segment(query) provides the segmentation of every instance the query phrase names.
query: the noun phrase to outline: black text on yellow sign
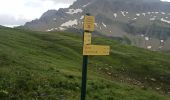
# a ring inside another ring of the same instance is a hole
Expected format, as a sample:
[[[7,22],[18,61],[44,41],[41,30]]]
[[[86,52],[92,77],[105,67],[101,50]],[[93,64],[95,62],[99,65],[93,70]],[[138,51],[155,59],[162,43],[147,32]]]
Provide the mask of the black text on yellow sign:
[[[84,35],[84,45],[92,44],[91,43],[91,33],[85,32]]]
[[[84,30],[89,31],[94,31],[95,25],[94,26],[95,21],[95,17],[93,16],[85,16],[84,19]]]
[[[83,48],[83,55],[109,55],[110,53],[110,46],[96,45],[84,45]]]

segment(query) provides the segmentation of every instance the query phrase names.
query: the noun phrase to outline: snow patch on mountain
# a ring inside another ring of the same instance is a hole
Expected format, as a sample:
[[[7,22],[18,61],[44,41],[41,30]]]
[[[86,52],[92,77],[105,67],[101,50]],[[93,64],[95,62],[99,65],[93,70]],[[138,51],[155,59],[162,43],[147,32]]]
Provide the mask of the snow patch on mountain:
[[[69,27],[74,25],[78,25],[78,23],[77,19],[73,20],[69,20],[69,21],[62,24],[61,26],[64,27]]]
[[[106,23],[105,25],[102,21],[102,25],[106,28]]]
[[[151,49],[153,47],[151,46],[147,46],[147,49]]]
[[[124,11],[121,11],[122,15],[125,16],[126,16]]]
[[[141,33],[141,37],[144,37],[143,33],[142,35]]]
[[[132,20],[137,20],[137,18],[133,18]]]
[[[154,17],[149,19],[152,21],[156,20],[156,17],[158,16],[154,16]]]
[[[84,16],[81,16],[80,19],[84,19]]]
[[[81,6],[84,8],[91,4],[91,2],[87,3],[88,4]]]
[[[147,15],[145,14],[147,13],[142,13],[143,16]]]
[[[161,21],[166,23],[170,24],[170,21],[167,20],[163,18],[161,18]]]
[[[52,29],[47,29],[46,32],[55,31],[53,30],[58,30],[58,28],[50,28]]]
[[[145,37],[145,40],[148,41],[149,39],[149,37]]]
[[[160,42],[164,42],[164,40],[160,40]]]
[[[116,19],[117,17],[117,13],[115,13],[113,14]]]
[[[139,12],[138,14],[137,12],[136,16],[140,16]]]
[[[98,24],[96,23],[94,23],[97,28]]]
[[[61,27],[59,27],[59,30],[63,31],[66,30],[65,28]]]
[[[159,49],[163,48],[163,46],[159,46]]]
[[[52,29],[48,29],[45,31],[49,32],[54,30],[54,28],[50,28]]]
[[[161,12],[162,15],[163,13],[163,15],[167,13],[163,12]]]
[[[75,14],[83,12],[83,10],[81,9],[69,9],[69,11],[65,13],[70,14]]]
[[[53,18],[54,22],[56,19],[57,18]]]
[[[150,15],[151,13],[152,12],[148,12],[146,13]]]
[[[149,19],[151,20],[152,21],[153,21],[157,18],[154,17]]]

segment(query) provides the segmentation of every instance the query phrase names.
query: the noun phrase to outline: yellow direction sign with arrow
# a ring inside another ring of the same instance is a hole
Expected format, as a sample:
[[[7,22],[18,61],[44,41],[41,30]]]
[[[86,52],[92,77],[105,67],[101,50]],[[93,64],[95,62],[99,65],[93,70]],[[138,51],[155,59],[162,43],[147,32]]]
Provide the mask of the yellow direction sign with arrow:
[[[110,53],[110,46],[96,45],[84,45],[83,50],[83,55],[109,55]]]

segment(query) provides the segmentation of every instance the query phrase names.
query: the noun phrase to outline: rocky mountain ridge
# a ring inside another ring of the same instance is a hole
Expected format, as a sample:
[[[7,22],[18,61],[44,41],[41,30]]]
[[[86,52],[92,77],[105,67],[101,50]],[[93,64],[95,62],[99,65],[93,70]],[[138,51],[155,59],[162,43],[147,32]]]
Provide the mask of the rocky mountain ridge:
[[[82,29],[83,20],[84,16],[87,12],[90,13],[96,17],[96,21],[95,25],[97,30],[93,33],[97,32],[101,34],[102,35],[109,37],[118,37],[123,39],[121,40],[127,40],[131,41],[127,43],[129,43],[135,46],[136,46],[153,50],[170,50],[170,3],[160,2],[162,1],[156,0],[78,0],[75,2],[68,8],[56,10],[50,10],[46,12],[42,15],[40,19],[37,19],[32,21],[25,24],[24,27],[32,30],[41,31],[62,31],[70,29],[70,28],[75,29]]]

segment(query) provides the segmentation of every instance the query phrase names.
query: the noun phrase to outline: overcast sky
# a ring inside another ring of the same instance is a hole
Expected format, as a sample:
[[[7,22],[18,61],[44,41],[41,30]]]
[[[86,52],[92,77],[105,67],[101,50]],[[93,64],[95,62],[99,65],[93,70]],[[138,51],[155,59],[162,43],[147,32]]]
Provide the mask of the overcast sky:
[[[69,7],[69,5],[73,3],[76,0],[1,0],[0,5],[0,25],[23,25],[25,22],[30,21],[34,19],[38,18],[45,12],[50,9],[56,9],[62,8]]]
[[[77,0],[1,0],[0,5],[0,25],[6,25],[10,26],[17,25],[23,25],[24,23],[40,17],[44,12],[50,9],[56,9],[69,7],[69,5],[73,3],[73,2]],[[170,1],[170,0],[162,0],[165,1]]]

